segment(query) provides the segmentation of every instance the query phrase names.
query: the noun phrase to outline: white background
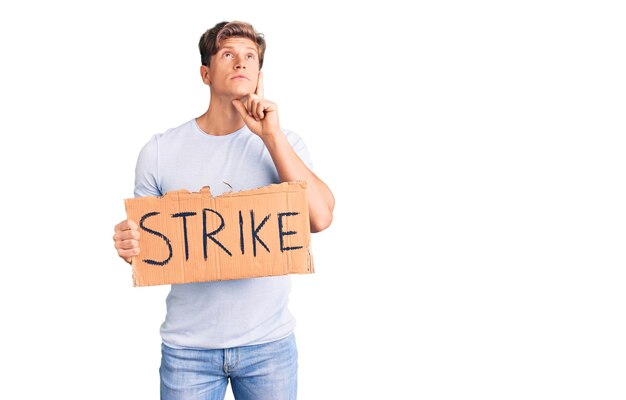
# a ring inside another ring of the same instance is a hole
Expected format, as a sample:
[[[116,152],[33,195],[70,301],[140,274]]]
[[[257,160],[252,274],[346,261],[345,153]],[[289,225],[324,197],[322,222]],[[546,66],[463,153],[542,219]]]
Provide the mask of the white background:
[[[624,13],[616,1],[544,1],[418,1],[411,10],[401,1],[363,2],[210,2],[34,1],[0,5],[0,56],[2,215],[1,363],[3,392],[11,398],[158,399],[159,326],[164,317],[167,287],[132,288],[130,268],[116,256],[111,238],[114,224],[124,218],[123,198],[132,197],[135,157],[151,136],[202,114],[208,105],[209,89],[200,82],[197,43],[202,32],[223,20],[247,20],[266,35],[265,94],[279,105],[281,124],[299,133],[308,145],[318,175],[333,189],[337,202],[332,228],[313,237],[317,274],[295,277],[290,306],[299,323],[296,332],[300,354],[299,399],[626,399],[625,248],[626,233],[625,148],[626,70]]]

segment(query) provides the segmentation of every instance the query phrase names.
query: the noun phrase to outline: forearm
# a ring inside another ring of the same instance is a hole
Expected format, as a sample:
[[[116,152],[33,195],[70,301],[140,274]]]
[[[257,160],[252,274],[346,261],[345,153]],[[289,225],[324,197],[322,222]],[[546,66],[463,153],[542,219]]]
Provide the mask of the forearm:
[[[264,137],[264,142],[272,158],[280,179],[282,182],[303,180],[307,182],[307,198],[309,209],[311,232],[317,232],[321,231],[329,226],[332,220],[334,205],[334,197],[328,186],[311,171],[292,148],[284,134],[282,132]]]

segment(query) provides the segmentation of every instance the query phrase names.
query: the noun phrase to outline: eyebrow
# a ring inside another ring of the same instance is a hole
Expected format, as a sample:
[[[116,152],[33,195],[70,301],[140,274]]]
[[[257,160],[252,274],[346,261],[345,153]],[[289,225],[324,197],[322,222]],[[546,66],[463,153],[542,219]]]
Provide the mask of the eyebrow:
[[[220,48],[220,50],[225,49],[235,49],[235,47],[231,46],[224,46]],[[246,46],[246,49],[255,50],[253,51],[258,52],[256,48],[248,46]]]

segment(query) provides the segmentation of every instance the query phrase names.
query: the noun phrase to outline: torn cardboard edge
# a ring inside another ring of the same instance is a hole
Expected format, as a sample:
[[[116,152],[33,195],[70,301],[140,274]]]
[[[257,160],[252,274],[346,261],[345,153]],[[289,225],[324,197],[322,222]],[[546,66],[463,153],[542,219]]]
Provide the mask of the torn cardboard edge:
[[[310,239],[310,225],[305,181],[298,181],[270,185],[250,190],[225,193],[213,198],[208,187],[204,187],[198,192],[180,190],[168,192],[161,196],[134,198],[125,200],[127,216],[139,225],[139,246],[142,252],[132,260],[134,286],[145,286],[215,281],[295,274],[314,273]]]

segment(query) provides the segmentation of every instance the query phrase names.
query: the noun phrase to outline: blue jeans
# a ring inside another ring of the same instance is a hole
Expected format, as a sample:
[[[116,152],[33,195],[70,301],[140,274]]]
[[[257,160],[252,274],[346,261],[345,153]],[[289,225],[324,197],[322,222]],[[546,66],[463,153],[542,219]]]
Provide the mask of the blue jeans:
[[[234,396],[238,400],[291,400],[296,399],[297,381],[297,351],[294,334],[285,338],[264,344],[212,350],[174,349],[162,344],[162,357],[160,370],[161,384],[161,400],[182,400],[201,399],[205,400],[224,399],[229,378]]]

